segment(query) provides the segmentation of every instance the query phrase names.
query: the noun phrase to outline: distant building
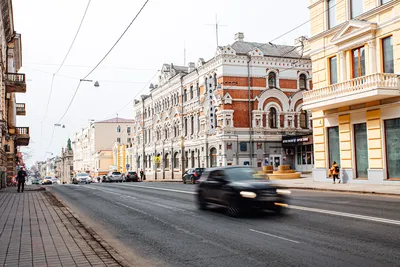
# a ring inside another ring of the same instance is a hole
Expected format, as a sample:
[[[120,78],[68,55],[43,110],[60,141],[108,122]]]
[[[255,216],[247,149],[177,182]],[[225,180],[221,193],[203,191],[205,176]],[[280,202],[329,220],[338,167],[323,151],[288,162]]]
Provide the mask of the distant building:
[[[314,89],[304,93],[304,109],[312,111],[313,123],[315,168],[313,172],[314,181],[328,181],[328,170],[334,161],[338,163],[343,172],[343,180],[359,183],[382,183],[389,184],[400,177],[400,60],[400,34],[398,30],[400,25],[400,2],[387,0],[368,1],[356,0],[317,1],[313,0],[310,7],[311,21],[311,36],[308,46],[312,62]]]
[[[136,120],[134,149],[136,170],[144,169],[147,179],[181,179],[183,172],[189,168],[237,165],[247,165],[258,168],[267,165],[272,165],[276,168],[280,165],[285,164],[311,171],[313,166],[312,156],[304,162],[295,158],[296,152],[284,147],[282,143],[282,136],[303,136],[311,133],[310,117],[307,111],[303,109],[303,92],[312,89],[311,60],[303,53],[305,48],[302,37],[297,40],[295,46],[277,45],[270,43],[245,42],[243,33],[237,33],[233,44],[218,47],[216,56],[207,61],[199,59],[197,63],[189,63],[187,67],[173,64],[163,64],[157,85],[150,85],[150,95],[144,95],[136,101],[134,107]],[[304,153],[312,154],[312,144],[304,145]],[[296,151],[296,146],[290,147]]]
[[[131,143],[133,138],[134,121],[129,119],[117,118],[107,120],[94,122],[90,122],[87,128],[85,128],[74,134],[72,143],[74,172],[90,172],[93,177],[98,174],[98,169],[103,171],[110,167],[105,163],[109,160],[102,161],[105,151],[111,151],[115,142],[120,143]]]

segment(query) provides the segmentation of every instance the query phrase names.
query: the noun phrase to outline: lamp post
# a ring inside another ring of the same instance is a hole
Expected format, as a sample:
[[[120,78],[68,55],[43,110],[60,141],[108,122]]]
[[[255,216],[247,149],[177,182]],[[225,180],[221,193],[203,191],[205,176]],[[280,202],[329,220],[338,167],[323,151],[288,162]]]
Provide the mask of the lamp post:
[[[93,82],[93,80],[84,79],[80,79],[80,82]],[[99,87],[100,86],[98,81],[95,81],[94,83],[94,87]]]

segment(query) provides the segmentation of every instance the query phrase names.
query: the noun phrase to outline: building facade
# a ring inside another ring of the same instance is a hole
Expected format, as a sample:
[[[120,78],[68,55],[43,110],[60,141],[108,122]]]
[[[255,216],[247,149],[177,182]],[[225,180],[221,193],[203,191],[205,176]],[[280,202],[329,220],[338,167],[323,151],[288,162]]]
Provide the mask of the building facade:
[[[101,155],[101,151],[111,151],[115,142],[119,143],[126,142],[132,142],[134,125],[134,121],[132,120],[120,118],[115,118],[96,122],[90,122],[87,128],[82,129],[80,132],[74,134],[73,138],[72,147],[74,158],[74,172],[89,172],[93,176],[97,175],[100,169],[104,171],[104,164],[100,163],[101,167],[99,167],[99,163],[95,159],[99,160],[99,152]]]
[[[16,98],[16,94],[21,93],[26,93],[26,85],[25,74],[17,73],[22,66],[22,52],[21,35],[15,32],[14,27],[12,0],[0,0],[0,11],[1,23],[0,35],[1,43],[1,60],[0,69],[2,73],[0,80],[0,139],[1,143],[0,148],[0,188],[5,187],[16,174],[18,168],[24,165],[22,155],[19,151],[19,147],[29,145],[30,136],[28,127],[17,127],[16,116],[24,116],[26,112],[24,103],[17,103]]]
[[[309,41],[309,51],[312,61],[314,89],[304,94],[304,109],[312,111],[315,167],[313,175],[315,181],[327,181],[328,170],[335,160],[341,168],[343,180],[358,183],[390,183],[400,177],[400,78],[400,33],[398,32],[400,24],[400,1],[378,0],[374,1],[358,0],[314,1],[310,5],[311,21],[311,37]]]
[[[277,166],[285,164],[294,166],[294,155],[287,155],[282,143],[282,137],[289,135],[299,136],[311,133],[308,113],[302,109],[303,93],[312,87],[311,61],[304,53],[303,38],[297,39],[295,46],[256,43],[244,41],[244,33],[237,33],[233,44],[217,47],[217,55],[206,62],[202,58],[196,63],[190,63],[186,66],[179,66],[172,64],[163,64],[157,85],[150,85],[150,95],[142,95],[140,99],[135,101],[135,117],[136,121],[134,147],[134,169],[145,171],[146,179],[181,179],[184,171],[189,168],[235,165],[247,165],[258,168],[266,164]]]

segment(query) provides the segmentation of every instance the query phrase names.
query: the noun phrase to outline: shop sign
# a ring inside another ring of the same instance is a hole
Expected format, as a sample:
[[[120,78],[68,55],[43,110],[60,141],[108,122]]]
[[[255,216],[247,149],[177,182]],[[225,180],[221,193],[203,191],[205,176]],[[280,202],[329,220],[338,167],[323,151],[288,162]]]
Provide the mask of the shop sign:
[[[294,144],[304,142],[308,142],[309,140],[309,138],[307,137],[292,137],[294,138],[286,139],[282,140],[282,143],[285,144]]]

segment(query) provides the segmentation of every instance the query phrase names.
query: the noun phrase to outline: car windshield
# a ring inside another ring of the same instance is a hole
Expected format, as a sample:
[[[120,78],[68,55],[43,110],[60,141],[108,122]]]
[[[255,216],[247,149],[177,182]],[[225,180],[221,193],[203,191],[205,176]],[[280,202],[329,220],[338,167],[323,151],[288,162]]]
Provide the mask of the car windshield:
[[[52,180],[57,180],[57,178],[52,178]]]
[[[80,173],[76,176],[81,177],[85,177],[83,176],[87,177],[89,175],[85,173]]]
[[[195,171],[200,172],[204,172],[205,168],[196,168]]]
[[[257,175],[257,173],[254,169],[250,168],[228,168],[224,170],[226,179],[232,181],[242,181],[251,180],[258,179],[256,180],[262,179],[264,180],[265,178],[261,176]]]
[[[46,180],[51,179],[53,178],[51,177],[45,177]]]
[[[133,175],[137,173],[135,172],[128,172],[128,173]]]
[[[122,173],[118,172],[113,172],[112,175],[120,175]]]

